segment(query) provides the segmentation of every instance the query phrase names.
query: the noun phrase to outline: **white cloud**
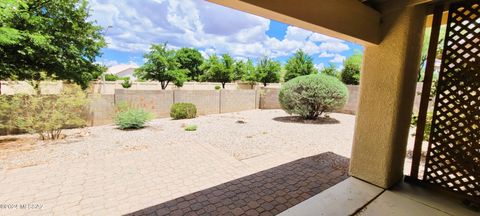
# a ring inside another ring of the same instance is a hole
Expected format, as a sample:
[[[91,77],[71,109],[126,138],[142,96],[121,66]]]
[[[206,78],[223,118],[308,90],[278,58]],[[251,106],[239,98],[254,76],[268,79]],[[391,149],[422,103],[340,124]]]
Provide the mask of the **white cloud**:
[[[345,61],[346,57],[342,55],[338,55],[338,54],[331,60],[330,61],[330,62],[335,63],[341,63]]]
[[[195,47],[201,50],[202,55],[206,56],[216,53],[229,53],[236,57],[249,58],[255,58],[268,55],[274,58],[288,56],[297,50],[302,49],[310,55],[325,53],[339,53],[350,49],[344,41],[315,33],[297,27],[289,26],[283,39],[279,40],[266,34],[270,25],[270,20],[221,6],[201,0],[145,0],[141,1],[135,0],[90,0],[93,20],[98,20],[98,24],[105,27],[112,26],[106,30],[106,40],[110,49],[127,52],[140,53],[146,52],[152,43],[162,43],[167,42],[172,48],[185,47]]]
[[[335,57],[335,54],[333,53],[323,52],[319,54],[319,57],[322,58],[330,58]]]
[[[324,69],[325,67],[324,63],[318,63],[320,64],[316,64],[315,67],[316,69],[317,67],[318,71],[320,71]]]
[[[317,42],[345,42],[339,39],[324,35],[316,33],[313,33],[310,37],[309,39],[312,41]]]
[[[108,67],[120,64],[117,60],[104,59],[100,59],[95,63]]]

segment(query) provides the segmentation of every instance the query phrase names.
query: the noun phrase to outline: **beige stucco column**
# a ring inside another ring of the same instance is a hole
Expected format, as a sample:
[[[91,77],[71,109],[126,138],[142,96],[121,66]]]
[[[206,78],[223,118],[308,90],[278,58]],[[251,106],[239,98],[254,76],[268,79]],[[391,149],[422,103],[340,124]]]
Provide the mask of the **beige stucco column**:
[[[384,188],[390,187],[402,179],[410,119],[413,105],[417,75],[424,29],[426,10],[426,6],[412,6],[407,8],[392,10],[383,13],[381,28],[384,38],[379,46],[366,46],[361,78],[359,109],[357,115],[350,170],[350,175],[374,184]]]

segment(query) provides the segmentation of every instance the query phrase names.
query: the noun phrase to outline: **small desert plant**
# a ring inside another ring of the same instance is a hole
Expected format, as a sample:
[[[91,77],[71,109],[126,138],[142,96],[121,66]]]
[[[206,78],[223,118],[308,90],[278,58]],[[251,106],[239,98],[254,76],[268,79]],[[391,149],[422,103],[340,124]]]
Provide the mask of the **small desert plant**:
[[[184,128],[185,130],[186,131],[196,131],[197,129],[197,125],[188,125]]]
[[[215,90],[220,90],[221,88],[221,86],[216,85],[215,88]]]
[[[279,95],[279,101],[283,110],[290,114],[296,114],[306,119],[316,119],[324,113],[333,111],[342,108],[348,100],[348,88],[340,81],[334,77],[322,74],[311,74],[313,75],[300,76],[289,81],[282,85]]]
[[[197,110],[195,105],[191,103],[176,103],[172,105],[170,115],[173,119],[177,120],[178,119],[188,119],[195,118],[197,113]]]
[[[129,79],[125,79],[122,83],[123,84],[121,84],[123,88],[127,89],[131,87],[132,85],[131,81]]]
[[[85,126],[86,122],[82,117],[82,113],[89,101],[85,92],[81,90],[79,86],[73,85],[66,85],[59,95],[18,95],[12,96],[10,100],[13,105],[12,115],[10,120],[11,124],[15,124],[16,128],[26,131],[29,133],[35,133],[39,134],[41,139],[57,139],[61,138],[61,133],[64,128],[69,128]]]
[[[145,111],[141,109],[135,109],[131,108],[120,112],[116,115],[115,122],[118,127],[119,128],[123,130],[128,129],[136,129],[143,128],[147,122],[153,119],[153,114],[149,112]]]

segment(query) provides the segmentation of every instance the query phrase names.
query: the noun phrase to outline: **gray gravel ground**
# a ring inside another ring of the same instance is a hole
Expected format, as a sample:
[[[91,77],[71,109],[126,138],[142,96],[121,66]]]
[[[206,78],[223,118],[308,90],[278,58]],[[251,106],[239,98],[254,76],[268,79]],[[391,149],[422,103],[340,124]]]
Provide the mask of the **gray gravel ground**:
[[[7,142],[0,143],[0,169],[13,169],[47,163],[58,162],[75,158],[96,157],[100,158],[110,154],[116,154],[120,152],[141,150],[157,145],[184,145],[190,143],[198,143],[211,145],[226,152],[239,160],[247,159],[274,152],[303,152],[307,155],[312,155],[330,151],[349,158],[354,128],[355,116],[351,115],[334,113],[329,115],[332,118],[314,122],[299,122],[281,110],[254,110],[242,112],[203,116],[193,119],[185,120],[157,119],[149,123],[147,127],[141,130],[121,131],[112,125],[92,127],[80,129],[66,130],[67,138],[63,140],[54,142],[44,142],[35,140],[33,135],[24,135],[8,137],[0,137],[0,139],[13,138],[28,139],[24,141],[20,140],[16,142],[17,148]],[[198,126],[197,131],[191,132],[184,131],[183,126],[193,124]]]

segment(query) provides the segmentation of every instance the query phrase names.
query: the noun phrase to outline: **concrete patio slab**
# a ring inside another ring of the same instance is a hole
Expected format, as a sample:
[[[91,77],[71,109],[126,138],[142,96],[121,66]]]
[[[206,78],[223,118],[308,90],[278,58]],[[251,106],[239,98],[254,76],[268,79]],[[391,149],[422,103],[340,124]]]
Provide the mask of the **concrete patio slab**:
[[[356,215],[361,216],[382,216],[386,215],[393,216],[420,216],[424,215],[433,216],[449,216],[451,215],[439,210],[423,204],[409,198],[393,192],[389,191],[385,191],[384,193],[363,209]]]
[[[352,177],[351,177],[346,180],[309,199],[290,209],[279,215],[284,216],[339,216],[352,215],[384,191],[383,189],[357,179]]]

